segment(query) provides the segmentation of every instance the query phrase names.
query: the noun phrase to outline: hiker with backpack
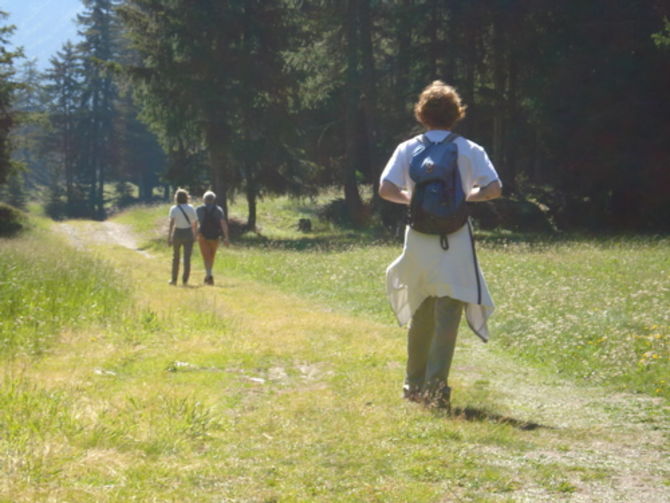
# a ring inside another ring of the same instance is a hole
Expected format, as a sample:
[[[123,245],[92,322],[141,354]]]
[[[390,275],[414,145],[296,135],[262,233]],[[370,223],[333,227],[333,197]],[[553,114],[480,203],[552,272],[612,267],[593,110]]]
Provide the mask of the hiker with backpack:
[[[195,209],[188,203],[189,195],[187,191],[180,188],[175,192],[175,204],[169,209],[169,221],[168,246],[173,246],[172,275],[169,284],[176,285],[179,271],[180,259],[180,251],[183,247],[183,268],[182,283],[187,285],[190,274],[190,261],[196,234],[197,217]]]
[[[379,194],[383,199],[408,206],[408,219],[403,252],[387,269],[387,294],[400,326],[408,325],[408,355],[403,393],[406,399],[450,410],[451,389],[448,380],[459,324],[463,311],[470,327],[485,343],[488,339],[487,319],[492,314],[494,306],[477,261],[472,231],[468,217],[466,203],[493,200],[501,195],[502,184],[484,149],[475,143],[452,132],[453,126],[465,116],[465,108],[455,88],[436,80],[424,89],[414,107],[415,118],[427,131],[398,145],[381,174]]]
[[[206,271],[204,283],[208,285],[214,285],[212,269],[219,242],[219,238],[223,235],[223,242],[225,246],[229,246],[229,232],[225,212],[221,207],[215,204],[216,196],[212,191],[207,191],[203,196],[203,204],[196,209],[199,223],[198,236],[198,241]]]

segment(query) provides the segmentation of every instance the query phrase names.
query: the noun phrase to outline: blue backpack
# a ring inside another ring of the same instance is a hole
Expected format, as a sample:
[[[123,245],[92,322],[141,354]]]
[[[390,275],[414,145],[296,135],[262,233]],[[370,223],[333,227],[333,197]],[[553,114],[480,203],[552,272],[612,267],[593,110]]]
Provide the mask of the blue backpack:
[[[222,232],[220,223],[221,217],[218,206],[214,205],[208,206],[204,204],[202,219],[200,222],[199,232],[208,240],[213,240],[218,239]]]
[[[454,142],[458,135],[451,133],[441,142],[431,142],[424,134],[419,138],[420,144],[413,153],[411,161],[409,174],[415,185],[409,208],[409,225],[416,231],[440,236],[440,243],[443,249],[448,249],[447,235],[461,228],[468,221],[468,210],[457,163],[458,153],[457,146]]]

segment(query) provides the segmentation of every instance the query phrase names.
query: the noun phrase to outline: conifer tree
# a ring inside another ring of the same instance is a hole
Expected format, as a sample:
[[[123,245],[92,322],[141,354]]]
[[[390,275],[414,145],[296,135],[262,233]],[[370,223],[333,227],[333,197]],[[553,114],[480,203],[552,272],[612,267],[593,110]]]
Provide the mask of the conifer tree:
[[[83,83],[83,70],[81,57],[76,48],[71,42],[66,42],[61,49],[50,61],[51,65],[45,74],[45,90],[49,99],[47,113],[50,124],[49,130],[45,138],[45,147],[50,153],[54,165],[52,169],[57,179],[54,183],[64,178],[66,203],[70,215],[84,216],[85,201],[88,196],[84,182],[88,179],[78,171],[83,146],[80,140],[83,127],[89,122],[84,119],[88,114],[82,103]]]
[[[16,122],[15,112],[12,107],[13,103],[14,94],[17,88],[17,84],[14,80],[15,71],[14,64],[14,60],[21,56],[21,52],[14,50],[8,50],[9,38],[16,28],[12,25],[0,26],[0,184],[6,183],[10,175],[13,171],[13,167],[11,159],[11,150],[10,133]],[[7,14],[3,11],[0,11],[0,22],[7,18]]]
[[[142,84],[139,94],[143,107],[143,116],[160,135],[165,149],[172,153],[172,159],[183,159],[197,154],[199,145],[204,147],[209,165],[210,182],[222,204],[226,206],[226,195],[243,190],[249,203],[248,227],[255,228],[255,200],[266,190],[282,190],[287,184],[285,175],[294,176],[292,183],[299,181],[296,167],[301,163],[293,156],[298,149],[290,149],[285,139],[293,129],[286,124],[288,101],[281,51],[287,39],[285,18],[287,6],[282,2],[203,2],[194,7],[192,3],[182,0],[166,3],[149,0],[129,0],[119,10],[143,62],[128,70]],[[273,170],[276,176],[260,176]]]
[[[105,213],[104,204],[104,186],[114,161],[113,134],[113,124],[115,112],[114,105],[117,94],[117,90],[110,71],[105,66],[113,61],[116,55],[116,41],[118,37],[118,26],[114,12],[117,2],[113,0],[82,0],[85,8],[85,12],[77,17],[83,39],[78,48],[82,58],[83,82],[82,102],[87,114],[81,118],[85,121],[85,126],[82,130],[84,144],[80,161],[79,169],[88,186],[88,199],[91,215],[102,219]]]

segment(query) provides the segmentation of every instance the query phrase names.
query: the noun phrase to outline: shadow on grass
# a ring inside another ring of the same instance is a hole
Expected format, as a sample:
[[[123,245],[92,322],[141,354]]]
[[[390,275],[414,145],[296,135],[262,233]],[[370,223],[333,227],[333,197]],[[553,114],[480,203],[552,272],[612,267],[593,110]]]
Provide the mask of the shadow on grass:
[[[339,251],[359,247],[373,245],[396,245],[401,246],[402,242],[374,230],[363,230],[357,231],[348,230],[340,232],[321,233],[292,238],[281,238],[269,237],[259,233],[248,233],[241,236],[234,244],[238,246],[252,248],[268,248],[291,251]]]
[[[521,420],[508,416],[501,415],[482,409],[471,407],[465,407],[463,408],[457,407],[452,409],[451,413],[451,417],[467,421],[476,422],[492,422],[492,423],[508,425],[523,431],[531,431],[539,429],[553,429],[553,427],[544,425],[534,422]]]
[[[232,246],[240,248],[277,250],[301,252],[335,252],[371,246],[394,246],[401,250],[404,236],[394,236],[382,228],[373,227],[365,229],[336,228],[329,232],[307,233],[301,236],[279,237],[266,235],[261,232],[247,232],[232,238]],[[526,233],[501,230],[491,231],[475,230],[475,240],[477,245],[487,249],[505,249],[531,251],[541,251],[555,247],[585,244],[595,245],[600,248],[616,248],[633,243],[662,244],[668,240],[668,235],[658,234],[617,234],[607,233],[597,234],[575,233]],[[148,250],[165,248],[164,238],[153,238],[137,249]]]
[[[490,249],[516,249],[540,251],[555,247],[576,245],[588,243],[603,248],[616,248],[633,243],[662,244],[668,237],[661,234],[587,233],[568,232],[544,233],[517,232],[502,230],[491,231],[475,230],[475,240],[478,245]],[[340,251],[374,245],[402,247],[404,236],[395,236],[382,228],[372,227],[365,229],[338,228],[326,233],[307,233],[303,236],[289,237],[279,237],[267,236],[261,233],[245,233],[235,240],[234,245],[249,248],[269,248],[290,251]]]

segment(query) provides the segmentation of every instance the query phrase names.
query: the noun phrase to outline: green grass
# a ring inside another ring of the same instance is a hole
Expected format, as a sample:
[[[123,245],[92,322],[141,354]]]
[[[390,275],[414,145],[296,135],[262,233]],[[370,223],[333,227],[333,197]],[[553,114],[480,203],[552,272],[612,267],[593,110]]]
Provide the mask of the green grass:
[[[479,259],[497,307],[490,324],[496,346],[552,371],[589,382],[612,384],[619,388],[670,398],[670,288],[667,279],[670,268],[670,238],[654,236],[589,237],[573,236],[523,236],[501,232],[481,234],[478,246]],[[339,229],[319,220],[315,210],[324,200],[295,202],[285,197],[264,201],[260,207],[261,235],[247,235],[230,250],[220,252],[216,266],[218,274],[253,279],[356,315],[391,324],[396,323],[385,297],[384,276],[386,267],[401,252],[401,244],[382,240],[373,232],[361,233]],[[124,222],[138,222],[138,231],[151,235],[167,210],[164,205],[126,214]],[[314,232],[306,234],[296,231],[297,220],[304,217],[313,218]],[[245,207],[232,205],[231,214],[243,217]],[[158,250],[165,240],[158,235],[153,244]],[[470,336],[464,325],[461,337]]]
[[[76,252],[59,239],[42,230],[37,229],[29,235],[21,239],[0,239],[0,351],[0,355],[18,352],[40,353],[53,343],[62,329],[70,330],[94,324],[107,324],[127,304],[128,290],[109,265],[82,252]]]
[[[670,398],[670,287],[667,280],[670,269],[670,239],[662,237],[625,236],[621,237],[533,237],[529,240],[502,233],[498,236],[485,233],[478,244],[479,258],[498,309],[491,321],[491,328],[497,345],[540,366],[591,382],[614,384],[621,388]],[[394,319],[386,302],[383,277],[386,267],[402,251],[399,244],[376,243],[374,238],[363,235],[354,243],[347,234],[332,236],[316,233],[310,238],[293,233],[295,250],[288,239],[273,240],[274,228],[266,230],[270,239],[259,246],[251,239],[226,255],[219,265],[222,274],[244,275],[320,301],[352,313],[391,323]],[[266,210],[273,215],[277,211],[272,207]]]
[[[9,272],[11,291],[15,309],[26,303],[37,314],[55,298],[68,300],[53,326],[43,320],[40,331],[23,332],[17,318],[1,317],[16,341],[29,341],[44,333],[46,342],[14,344],[23,350],[0,355],[5,368],[0,379],[0,501],[25,502],[42,501],[353,502],[413,503],[531,501],[604,501],[613,483],[633,478],[654,487],[670,474],[660,441],[667,432],[666,391],[655,391],[668,370],[667,319],[662,281],[669,241],[657,237],[610,240],[515,241],[518,235],[489,236],[480,246],[480,257],[499,310],[491,321],[495,339],[485,347],[463,326],[454,374],[456,418],[427,410],[398,398],[404,363],[404,332],[396,328],[384,295],[383,270],[400,251],[401,244],[381,241],[375,234],[340,230],[316,219],[312,234],[300,234],[294,227],[298,217],[317,218],[310,204],[281,199],[262,201],[260,219],[262,236],[248,236],[218,254],[215,287],[174,288],[166,285],[170,256],[163,237],[168,205],[135,208],[115,220],[136,226],[155,258],[108,244],[90,245],[97,258],[41,233],[1,243],[0,264]],[[611,386],[648,393],[616,399]],[[20,275],[33,287],[19,290]],[[85,234],[89,224],[70,223]],[[233,206],[233,215],[243,216],[243,209]],[[196,251],[194,276],[201,268]],[[42,292],[39,278],[51,283]],[[638,361],[647,352],[649,362]]]
[[[579,240],[530,247],[520,244],[503,247],[483,248],[482,262],[495,294],[499,310],[493,326],[502,344],[508,351],[523,356],[538,365],[546,365],[553,370],[591,382],[615,384],[621,388],[670,398],[670,388],[667,381],[670,371],[670,288],[667,281],[670,251],[670,238],[626,237],[613,239],[583,241]]]

